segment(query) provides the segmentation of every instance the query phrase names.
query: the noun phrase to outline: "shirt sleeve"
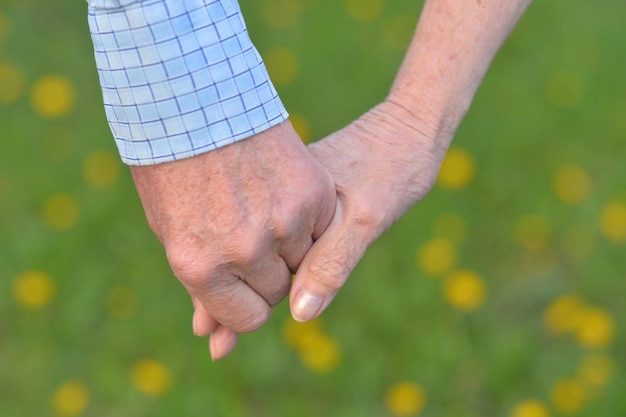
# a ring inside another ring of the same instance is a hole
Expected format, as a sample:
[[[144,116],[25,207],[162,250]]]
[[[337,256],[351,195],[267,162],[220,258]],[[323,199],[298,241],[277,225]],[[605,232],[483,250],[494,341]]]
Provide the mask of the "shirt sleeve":
[[[89,23],[107,118],[123,161],[130,165],[150,165],[194,156],[249,137],[284,121],[288,115],[268,75],[262,59],[250,40],[237,0],[87,0],[89,4]]]

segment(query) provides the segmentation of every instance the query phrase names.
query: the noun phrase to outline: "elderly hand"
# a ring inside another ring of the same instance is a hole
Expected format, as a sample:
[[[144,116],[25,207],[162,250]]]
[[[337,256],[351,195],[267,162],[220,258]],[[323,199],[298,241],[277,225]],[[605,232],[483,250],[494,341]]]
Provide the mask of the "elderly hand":
[[[266,322],[273,307],[288,294],[294,273],[313,243],[329,225],[336,206],[335,188],[329,173],[313,157],[302,143],[288,121],[252,137],[196,157],[158,165],[130,168],[150,226],[164,246],[172,270],[191,296],[195,309],[193,321],[195,334],[202,336],[211,334],[210,349],[213,360],[225,356],[235,347],[238,332],[251,332]]]
[[[311,153],[330,171],[337,187],[337,208],[333,219],[328,228],[314,244],[300,265],[291,289],[290,302],[292,315],[296,320],[307,321],[317,317],[331,302],[365,252],[366,248],[391,226],[403,214],[429,191],[435,180],[451,134],[424,119],[419,119],[395,102],[387,100],[345,128],[310,146]]]

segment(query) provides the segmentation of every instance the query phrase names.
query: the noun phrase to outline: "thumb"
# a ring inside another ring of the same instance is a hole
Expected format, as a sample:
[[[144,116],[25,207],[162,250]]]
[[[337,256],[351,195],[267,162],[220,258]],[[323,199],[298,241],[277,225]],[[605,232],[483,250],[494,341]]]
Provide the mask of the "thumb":
[[[290,295],[290,308],[294,320],[302,322],[312,320],[321,314],[331,302],[338,291],[345,283],[349,275],[363,255],[369,242],[367,239],[359,239],[359,231],[355,228],[342,204],[341,199],[338,195],[337,206],[333,219],[326,230],[314,243],[302,261],[298,269],[293,282]]]

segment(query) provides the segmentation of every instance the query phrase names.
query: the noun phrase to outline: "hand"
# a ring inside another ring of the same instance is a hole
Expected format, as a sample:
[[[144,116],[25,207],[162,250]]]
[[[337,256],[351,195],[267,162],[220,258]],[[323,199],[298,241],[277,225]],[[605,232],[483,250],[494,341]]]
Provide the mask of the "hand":
[[[222,358],[234,348],[238,333],[253,331],[267,321],[273,307],[288,294],[294,272],[313,243],[328,226],[336,207],[335,188],[329,173],[313,157],[302,143],[288,121],[252,137],[196,157],[158,165],[130,168],[150,226],[165,247],[168,260],[174,273],[190,294],[194,305],[194,333],[203,336],[211,334],[210,348],[213,359]]]
[[[418,118],[393,101],[387,100],[345,128],[310,146],[311,153],[330,171],[337,187],[337,208],[331,223],[321,237],[313,245],[298,269],[290,294],[291,313],[297,321],[306,321],[317,317],[331,302],[365,252],[366,248],[382,234],[413,205],[424,197],[433,185],[452,133],[427,120]]]

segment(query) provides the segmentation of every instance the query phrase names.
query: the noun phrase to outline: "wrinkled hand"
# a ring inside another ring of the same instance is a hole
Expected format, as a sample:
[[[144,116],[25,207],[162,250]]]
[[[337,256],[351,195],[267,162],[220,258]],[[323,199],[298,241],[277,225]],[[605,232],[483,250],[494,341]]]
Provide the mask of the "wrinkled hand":
[[[314,244],[302,262],[293,283],[290,296],[291,313],[297,321],[306,321],[315,318],[327,307],[365,252],[366,248],[382,234],[413,205],[424,197],[433,185],[451,135],[426,120],[416,118],[402,107],[387,100],[345,128],[308,147],[311,152],[330,172],[335,182],[337,191],[337,208],[333,219],[328,228]]]
[[[288,294],[293,274],[313,243],[330,223],[336,206],[334,185],[328,172],[313,157],[302,143],[288,121],[253,137],[202,155],[174,162],[144,167],[130,168],[150,226],[164,246],[172,270],[191,296],[195,309],[193,321],[195,334],[201,336],[211,334],[210,348],[213,359],[223,357],[235,347],[238,333],[253,331],[267,321],[273,307]]]

